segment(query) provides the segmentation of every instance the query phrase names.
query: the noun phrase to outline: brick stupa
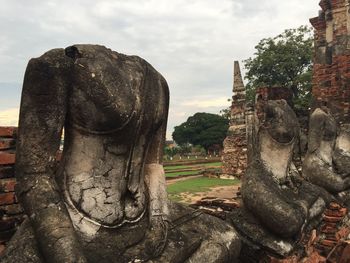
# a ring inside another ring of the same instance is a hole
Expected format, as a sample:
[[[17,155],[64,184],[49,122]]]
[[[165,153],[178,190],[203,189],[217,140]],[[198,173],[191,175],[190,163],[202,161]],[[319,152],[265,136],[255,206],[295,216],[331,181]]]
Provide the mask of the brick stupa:
[[[245,111],[246,105],[246,93],[240,69],[239,62],[235,60],[234,65],[234,77],[233,92],[231,110],[231,117],[230,124],[227,135],[226,139],[224,141],[224,148],[222,157],[223,167],[223,174],[227,176],[241,177],[244,173],[246,169],[247,163],[247,156],[246,121]]]

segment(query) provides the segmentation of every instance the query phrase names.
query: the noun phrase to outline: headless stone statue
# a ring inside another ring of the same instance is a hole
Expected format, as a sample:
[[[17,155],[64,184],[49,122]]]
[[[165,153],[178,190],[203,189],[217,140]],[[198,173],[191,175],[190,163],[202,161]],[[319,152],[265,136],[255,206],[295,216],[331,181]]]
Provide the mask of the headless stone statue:
[[[325,208],[328,196],[317,187],[301,179],[292,161],[293,151],[299,135],[299,125],[295,114],[284,100],[278,101],[269,101],[265,107],[265,120],[260,126],[258,133],[258,152],[254,154],[254,159],[249,165],[246,173],[242,180],[242,185],[241,189],[244,208],[233,216],[233,222],[238,231],[249,240],[259,246],[284,256],[291,252],[298,236],[310,220],[318,216]]]
[[[303,173],[311,182],[325,189],[336,197],[341,201],[345,202],[349,207],[350,203],[350,124],[343,124],[339,126],[329,111],[327,107],[324,107],[315,109],[310,118],[309,130],[308,151],[303,164]]]
[[[233,228],[218,219],[169,202],[167,198],[162,159],[163,142],[165,137],[169,95],[166,80],[149,64],[137,56],[125,56],[101,46],[87,45],[76,45],[63,49],[54,49],[29,62],[25,76],[22,95],[16,162],[16,175],[18,182],[17,195],[28,217],[11,241],[1,262],[201,262],[204,256],[207,262],[230,262],[235,260],[240,248],[240,242]],[[56,167],[56,155],[64,127],[64,150],[58,167]]]

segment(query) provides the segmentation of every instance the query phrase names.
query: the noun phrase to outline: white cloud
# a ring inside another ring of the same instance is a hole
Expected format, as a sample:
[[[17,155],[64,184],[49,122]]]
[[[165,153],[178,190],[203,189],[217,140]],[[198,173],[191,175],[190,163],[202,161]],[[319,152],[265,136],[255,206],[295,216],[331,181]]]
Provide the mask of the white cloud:
[[[103,44],[118,52],[139,55],[152,64],[167,80],[170,88],[171,100],[168,126],[170,131],[197,111],[216,112],[227,105],[226,99],[231,97],[233,60],[243,60],[253,55],[255,46],[260,39],[277,35],[285,29],[309,23],[307,19],[318,15],[318,0],[292,0],[288,1],[272,0],[222,0],[214,2],[213,0],[110,0],[49,0],[45,1],[33,0],[1,0],[0,19],[1,23],[0,34],[0,78],[1,82],[21,83],[27,62],[32,57],[38,56],[51,48],[67,46],[76,43],[94,43]],[[184,112],[181,117],[173,113]],[[193,102],[185,105],[187,100]]]
[[[9,108],[11,109],[7,109],[0,111],[0,126],[17,126],[18,124],[19,113],[19,109],[17,108]]]
[[[185,106],[193,106],[199,108],[219,107],[223,107],[227,104],[228,98],[224,97],[220,97],[220,98],[207,99],[201,100],[192,100],[184,101],[182,104]]]

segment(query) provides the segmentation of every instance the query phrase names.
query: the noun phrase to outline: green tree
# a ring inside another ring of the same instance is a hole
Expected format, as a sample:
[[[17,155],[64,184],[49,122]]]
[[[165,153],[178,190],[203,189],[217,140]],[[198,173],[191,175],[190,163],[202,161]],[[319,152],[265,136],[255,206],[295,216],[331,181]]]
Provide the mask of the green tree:
[[[192,148],[192,154],[199,155],[206,155],[206,151],[202,146],[198,145],[194,146]]]
[[[166,156],[173,157],[178,153],[178,148],[176,147],[171,147],[165,146],[164,149],[164,153]]]
[[[256,87],[267,86],[271,87],[276,86],[292,89],[294,106],[301,109],[308,107],[311,99],[311,89],[313,37],[311,29],[306,26],[300,26],[299,28],[286,30],[281,34],[275,37],[262,39],[255,48],[254,57],[244,61],[247,72],[245,77],[248,81],[247,86],[247,95],[249,99],[254,100]]]
[[[187,143],[185,144],[183,144],[178,147],[178,153],[182,155],[186,155],[190,153],[191,153],[192,148],[191,144]]]
[[[189,143],[193,145],[199,145],[203,147],[207,150],[211,146],[215,144],[222,145],[223,140],[225,139],[228,127],[228,120],[220,115],[207,113],[197,113],[187,119],[187,121],[178,126],[175,127],[172,135],[174,140],[177,144],[181,145]]]
[[[220,116],[221,116],[225,118],[226,118],[229,122],[231,118],[231,104],[230,106],[219,111],[221,112],[219,112]],[[233,100],[231,99],[227,99],[228,102],[230,102]]]

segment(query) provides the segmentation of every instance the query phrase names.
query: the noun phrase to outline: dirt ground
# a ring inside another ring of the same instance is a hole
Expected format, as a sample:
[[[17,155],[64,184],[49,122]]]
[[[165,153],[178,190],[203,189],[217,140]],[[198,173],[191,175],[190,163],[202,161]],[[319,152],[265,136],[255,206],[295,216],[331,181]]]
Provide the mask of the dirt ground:
[[[211,190],[205,192],[187,193],[182,193],[179,195],[182,199],[182,201],[181,202],[189,204],[192,204],[200,200],[205,197],[227,198],[231,198],[235,197],[237,192],[240,185],[232,185],[230,186],[224,186],[214,187],[210,189]]]
[[[231,198],[235,197],[237,192],[240,185],[233,185],[231,186],[224,186],[214,187],[209,190],[210,191],[205,192],[201,192],[190,194],[192,193],[185,193],[181,194],[181,198],[182,197],[184,202],[189,203],[194,203],[200,200],[205,197],[227,198]]]

